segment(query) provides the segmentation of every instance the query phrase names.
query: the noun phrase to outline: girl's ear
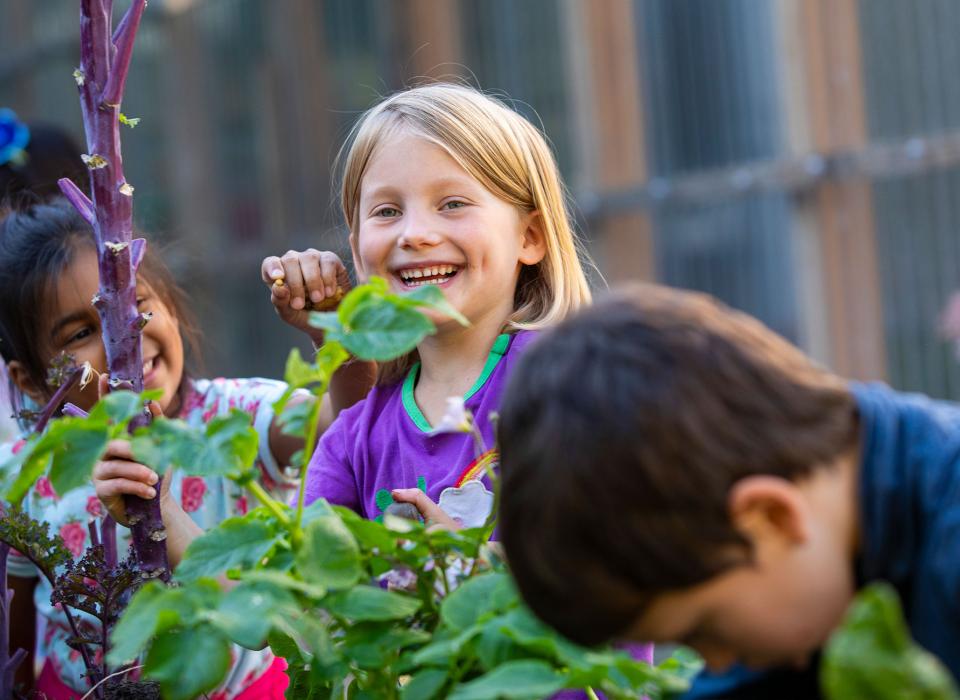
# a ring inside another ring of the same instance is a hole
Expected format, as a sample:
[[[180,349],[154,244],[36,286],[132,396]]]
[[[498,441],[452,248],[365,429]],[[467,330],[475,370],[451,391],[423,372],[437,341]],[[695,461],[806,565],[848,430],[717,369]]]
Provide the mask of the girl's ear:
[[[534,265],[538,263],[545,257],[547,244],[545,232],[543,226],[543,219],[539,211],[534,210],[522,218],[521,222],[523,226],[523,239],[519,258],[519,262],[525,265]]]
[[[349,235],[349,241],[351,249],[354,267],[359,283],[363,283],[366,282],[366,272],[363,267],[361,259],[359,255],[357,237],[356,233],[352,232]]]
[[[28,373],[24,365],[20,361],[12,360],[7,366],[7,370],[12,380],[21,392],[29,397],[37,403],[43,405],[45,401],[43,393],[30,378]]]
[[[731,519],[736,529],[756,544],[773,543],[796,545],[805,543],[810,535],[812,514],[800,489],[791,481],[783,478],[765,475],[756,475],[742,478],[734,484],[728,496],[728,507]]]

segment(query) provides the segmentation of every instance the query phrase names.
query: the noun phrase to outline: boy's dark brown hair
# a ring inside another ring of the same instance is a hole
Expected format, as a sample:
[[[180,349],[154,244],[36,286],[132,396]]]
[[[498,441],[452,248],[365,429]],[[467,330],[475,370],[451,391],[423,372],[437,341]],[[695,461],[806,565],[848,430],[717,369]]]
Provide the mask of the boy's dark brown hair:
[[[735,482],[749,475],[766,474],[797,480],[830,463],[856,443],[857,425],[855,402],[845,382],[814,364],[793,346],[749,316],[731,310],[708,296],[637,284],[563,322],[532,344],[514,371],[502,402],[499,435],[503,481],[499,522],[502,541],[522,595],[537,615],[576,642],[593,645],[622,635],[657,594],[693,586],[752,559],[751,545],[734,527],[728,514],[728,492]]]

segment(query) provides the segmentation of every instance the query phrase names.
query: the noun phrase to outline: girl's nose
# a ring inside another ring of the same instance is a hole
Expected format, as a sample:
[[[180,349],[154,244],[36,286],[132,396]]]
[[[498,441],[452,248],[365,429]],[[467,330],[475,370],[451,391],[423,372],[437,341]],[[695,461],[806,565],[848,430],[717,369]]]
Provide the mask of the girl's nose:
[[[441,242],[441,236],[429,223],[424,217],[420,217],[407,213],[405,217],[404,225],[397,240],[398,247],[409,249],[415,249],[436,246]]]

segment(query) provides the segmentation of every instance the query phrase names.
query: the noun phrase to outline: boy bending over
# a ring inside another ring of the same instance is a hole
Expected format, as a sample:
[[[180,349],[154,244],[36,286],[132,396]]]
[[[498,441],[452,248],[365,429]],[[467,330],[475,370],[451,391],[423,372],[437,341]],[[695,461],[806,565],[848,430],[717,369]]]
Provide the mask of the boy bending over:
[[[499,436],[503,476],[500,534],[520,590],[533,611],[572,640],[589,645],[617,639],[683,643],[699,651],[712,671],[735,668],[724,676],[698,679],[692,694],[702,698],[717,689],[742,697],[815,697],[814,660],[859,586],[881,578],[897,588],[915,639],[945,662],[955,677],[960,676],[960,406],[894,391],[883,385],[849,383],[821,368],[757,321],[702,295],[637,285],[565,321],[532,344],[516,368],[503,402]]]

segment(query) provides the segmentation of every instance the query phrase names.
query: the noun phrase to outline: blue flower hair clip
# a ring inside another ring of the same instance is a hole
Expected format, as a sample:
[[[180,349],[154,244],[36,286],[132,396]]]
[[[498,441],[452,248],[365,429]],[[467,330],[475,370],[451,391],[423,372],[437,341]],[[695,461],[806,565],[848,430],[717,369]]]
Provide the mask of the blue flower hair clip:
[[[9,163],[14,166],[19,166],[26,162],[27,156],[25,149],[30,140],[30,131],[26,124],[19,121],[16,115],[10,108],[0,108],[0,167]]]

